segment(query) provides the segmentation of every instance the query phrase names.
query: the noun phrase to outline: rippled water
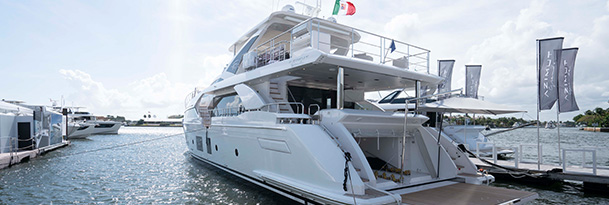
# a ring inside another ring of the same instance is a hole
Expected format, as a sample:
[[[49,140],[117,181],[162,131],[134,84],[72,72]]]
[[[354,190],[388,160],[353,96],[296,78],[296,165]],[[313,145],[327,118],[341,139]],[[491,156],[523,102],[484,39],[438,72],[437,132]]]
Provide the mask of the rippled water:
[[[193,159],[186,154],[187,150],[181,128],[162,128],[122,127],[119,135],[104,135],[92,136],[88,139],[72,141],[72,145],[52,152],[45,155],[0,171],[0,204],[31,204],[110,203],[127,203],[148,204],[152,203],[197,204],[288,204],[293,202],[281,196],[240,179],[213,167]],[[581,185],[562,185],[550,187],[533,187],[503,182],[498,182],[492,185],[530,191],[539,192],[540,198],[534,203],[545,204],[549,203],[562,204],[566,203],[579,204],[609,204],[609,198],[586,195],[579,191]],[[566,142],[586,140],[584,145],[605,146],[609,137],[608,133],[594,133],[572,130],[573,139],[565,138]],[[493,136],[493,140],[498,143],[518,143],[518,141],[530,141],[530,131],[536,139],[536,130],[524,129]],[[550,148],[543,147],[548,160],[552,159]],[[607,159],[607,153],[603,153],[603,159]],[[117,147],[112,149],[102,148]]]
[[[7,169],[0,170],[0,204],[27,204],[52,203],[56,204],[79,203],[134,203],[143,204],[158,203],[235,204],[283,204],[292,202],[272,192],[264,190],[213,167],[196,161],[185,154],[187,150],[181,128],[160,128],[122,127],[119,135],[104,135],[92,136],[83,140],[73,140],[71,145],[34,159],[27,163],[19,164]],[[82,153],[86,151],[158,138],[168,136],[168,138],[94,152]]]

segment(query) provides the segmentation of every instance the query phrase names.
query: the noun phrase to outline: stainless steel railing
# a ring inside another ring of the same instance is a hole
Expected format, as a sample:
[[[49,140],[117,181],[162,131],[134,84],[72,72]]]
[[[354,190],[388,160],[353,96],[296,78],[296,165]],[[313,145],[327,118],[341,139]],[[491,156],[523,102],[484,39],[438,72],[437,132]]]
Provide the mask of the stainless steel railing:
[[[334,23],[318,18],[310,18],[260,44],[249,52],[243,60],[248,63],[245,67],[246,71],[252,70],[267,65],[294,57],[295,53],[304,48],[314,48],[330,54],[339,55],[366,60],[381,64],[391,65],[400,68],[429,73],[429,69],[430,51],[426,49],[366,31]]]

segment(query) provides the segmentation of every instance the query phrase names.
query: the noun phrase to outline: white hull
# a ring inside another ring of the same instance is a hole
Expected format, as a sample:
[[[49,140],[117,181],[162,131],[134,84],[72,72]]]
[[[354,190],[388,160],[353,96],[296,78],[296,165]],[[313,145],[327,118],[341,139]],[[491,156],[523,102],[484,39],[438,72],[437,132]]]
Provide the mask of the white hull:
[[[92,134],[93,134],[94,127],[95,125],[94,124],[84,123],[69,123],[68,128],[68,139],[82,139],[86,138]]]
[[[184,123],[186,142],[193,157],[213,165],[259,185],[271,187],[283,195],[301,202],[308,201],[336,204],[353,203],[353,197],[347,194],[355,192],[357,204],[380,204],[395,203],[400,194],[408,192],[407,186],[412,190],[424,189],[418,185],[425,184],[426,188],[444,186],[441,181],[454,177],[461,177],[454,174],[468,171],[476,173],[474,164],[466,160],[452,162],[451,157],[465,159],[465,157],[450,156],[446,151],[441,151],[442,167],[439,179],[432,178],[426,171],[414,171],[428,169],[421,161],[410,163],[409,168],[413,170],[412,175],[405,176],[407,182],[403,184],[396,183],[390,180],[377,179],[373,173],[381,170],[373,170],[364,157],[364,152],[371,153],[393,163],[399,163],[397,159],[391,159],[391,155],[395,155],[399,149],[386,149],[376,150],[377,140],[370,140],[368,136],[357,139],[339,136],[340,130],[353,131],[355,127],[325,125],[331,133],[335,133],[338,141],[344,150],[352,154],[354,160],[348,163],[353,182],[349,180],[347,193],[343,189],[345,159],[342,151],[322,127],[316,124],[281,124],[272,119],[273,113],[259,112],[242,113],[238,120],[230,117],[217,117],[213,119],[211,127],[207,129],[203,126],[200,118],[190,119]],[[436,141],[427,129],[419,125],[426,119],[411,116],[409,130],[421,133],[419,140],[425,141],[425,148],[413,145],[406,146],[411,150],[407,154],[415,155],[420,152],[425,152],[433,159],[438,158]],[[385,189],[397,189],[392,195],[382,194],[372,197],[363,193],[370,185]],[[385,132],[383,138],[379,139],[382,147],[390,146],[393,142],[395,148],[401,139],[400,134],[389,137]],[[387,113],[374,117],[378,120],[399,120],[404,118]],[[365,116],[365,113],[341,113],[342,111],[332,110],[324,119],[330,121],[332,114]],[[472,183],[480,184],[483,180],[474,177],[463,180]],[[364,131],[371,126],[359,125],[362,136],[368,134]],[[390,126],[399,132],[400,121]],[[453,163],[461,163],[462,169],[458,170]],[[493,180],[492,176],[486,176],[488,180]],[[379,113],[372,113],[371,117]],[[358,142],[354,140],[367,140]]]
[[[118,134],[118,130],[120,129],[122,125],[120,122],[108,121],[94,121],[90,123],[92,123],[95,124],[92,135],[93,134]]]
[[[493,151],[492,150],[494,145],[488,138],[480,132],[486,128],[485,126],[480,126],[470,125],[466,126],[460,125],[451,125],[447,126],[444,126],[442,131],[447,139],[452,140],[456,144],[464,144],[468,149],[474,153],[478,151],[480,156],[488,157],[493,155]],[[509,157],[507,156],[514,154],[514,150],[499,147],[495,147],[497,155],[501,158]]]

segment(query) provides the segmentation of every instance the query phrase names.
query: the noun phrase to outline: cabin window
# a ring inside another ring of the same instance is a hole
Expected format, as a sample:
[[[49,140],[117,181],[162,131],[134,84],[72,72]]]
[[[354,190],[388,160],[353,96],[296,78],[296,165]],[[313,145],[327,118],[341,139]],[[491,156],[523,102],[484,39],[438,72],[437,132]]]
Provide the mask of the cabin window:
[[[226,116],[237,115],[242,105],[242,102],[238,95],[227,95],[229,96],[225,96],[218,98],[217,104],[214,107],[214,116]]]
[[[235,74],[238,69],[240,64],[241,64],[242,58],[242,57],[246,52],[250,50],[250,48],[256,40],[258,37],[259,36],[255,36],[251,38],[247,43],[239,52],[234,58],[230,65],[228,66],[227,71],[231,73]]]
[[[378,103],[390,103],[395,96],[402,91],[395,91],[391,93],[379,101]]]
[[[410,99],[414,99],[415,98],[410,96],[406,93],[401,91],[395,91],[399,93],[398,94],[392,101],[391,99],[391,104],[404,104],[408,98],[409,101]]]
[[[203,151],[203,146],[202,137],[200,136],[196,136],[196,142],[197,150],[202,151]]]
[[[211,83],[214,84],[220,82],[224,80],[223,78],[219,78],[217,79],[213,82]]]

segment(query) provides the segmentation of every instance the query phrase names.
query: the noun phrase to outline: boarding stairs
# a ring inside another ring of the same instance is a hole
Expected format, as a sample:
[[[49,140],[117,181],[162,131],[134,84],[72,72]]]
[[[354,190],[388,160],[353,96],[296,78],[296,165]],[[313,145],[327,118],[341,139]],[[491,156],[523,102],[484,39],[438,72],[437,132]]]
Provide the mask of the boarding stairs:
[[[271,81],[269,85],[269,95],[271,98],[275,103],[279,103],[278,108],[280,113],[293,113],[293,111],[291,107],[288,103],[287,97],[286,91],[287,93],[286,84],[285,82],[279,83],[281,82],[275,82]],[[281,103],[285,103],[286,104],[281,104]]]

